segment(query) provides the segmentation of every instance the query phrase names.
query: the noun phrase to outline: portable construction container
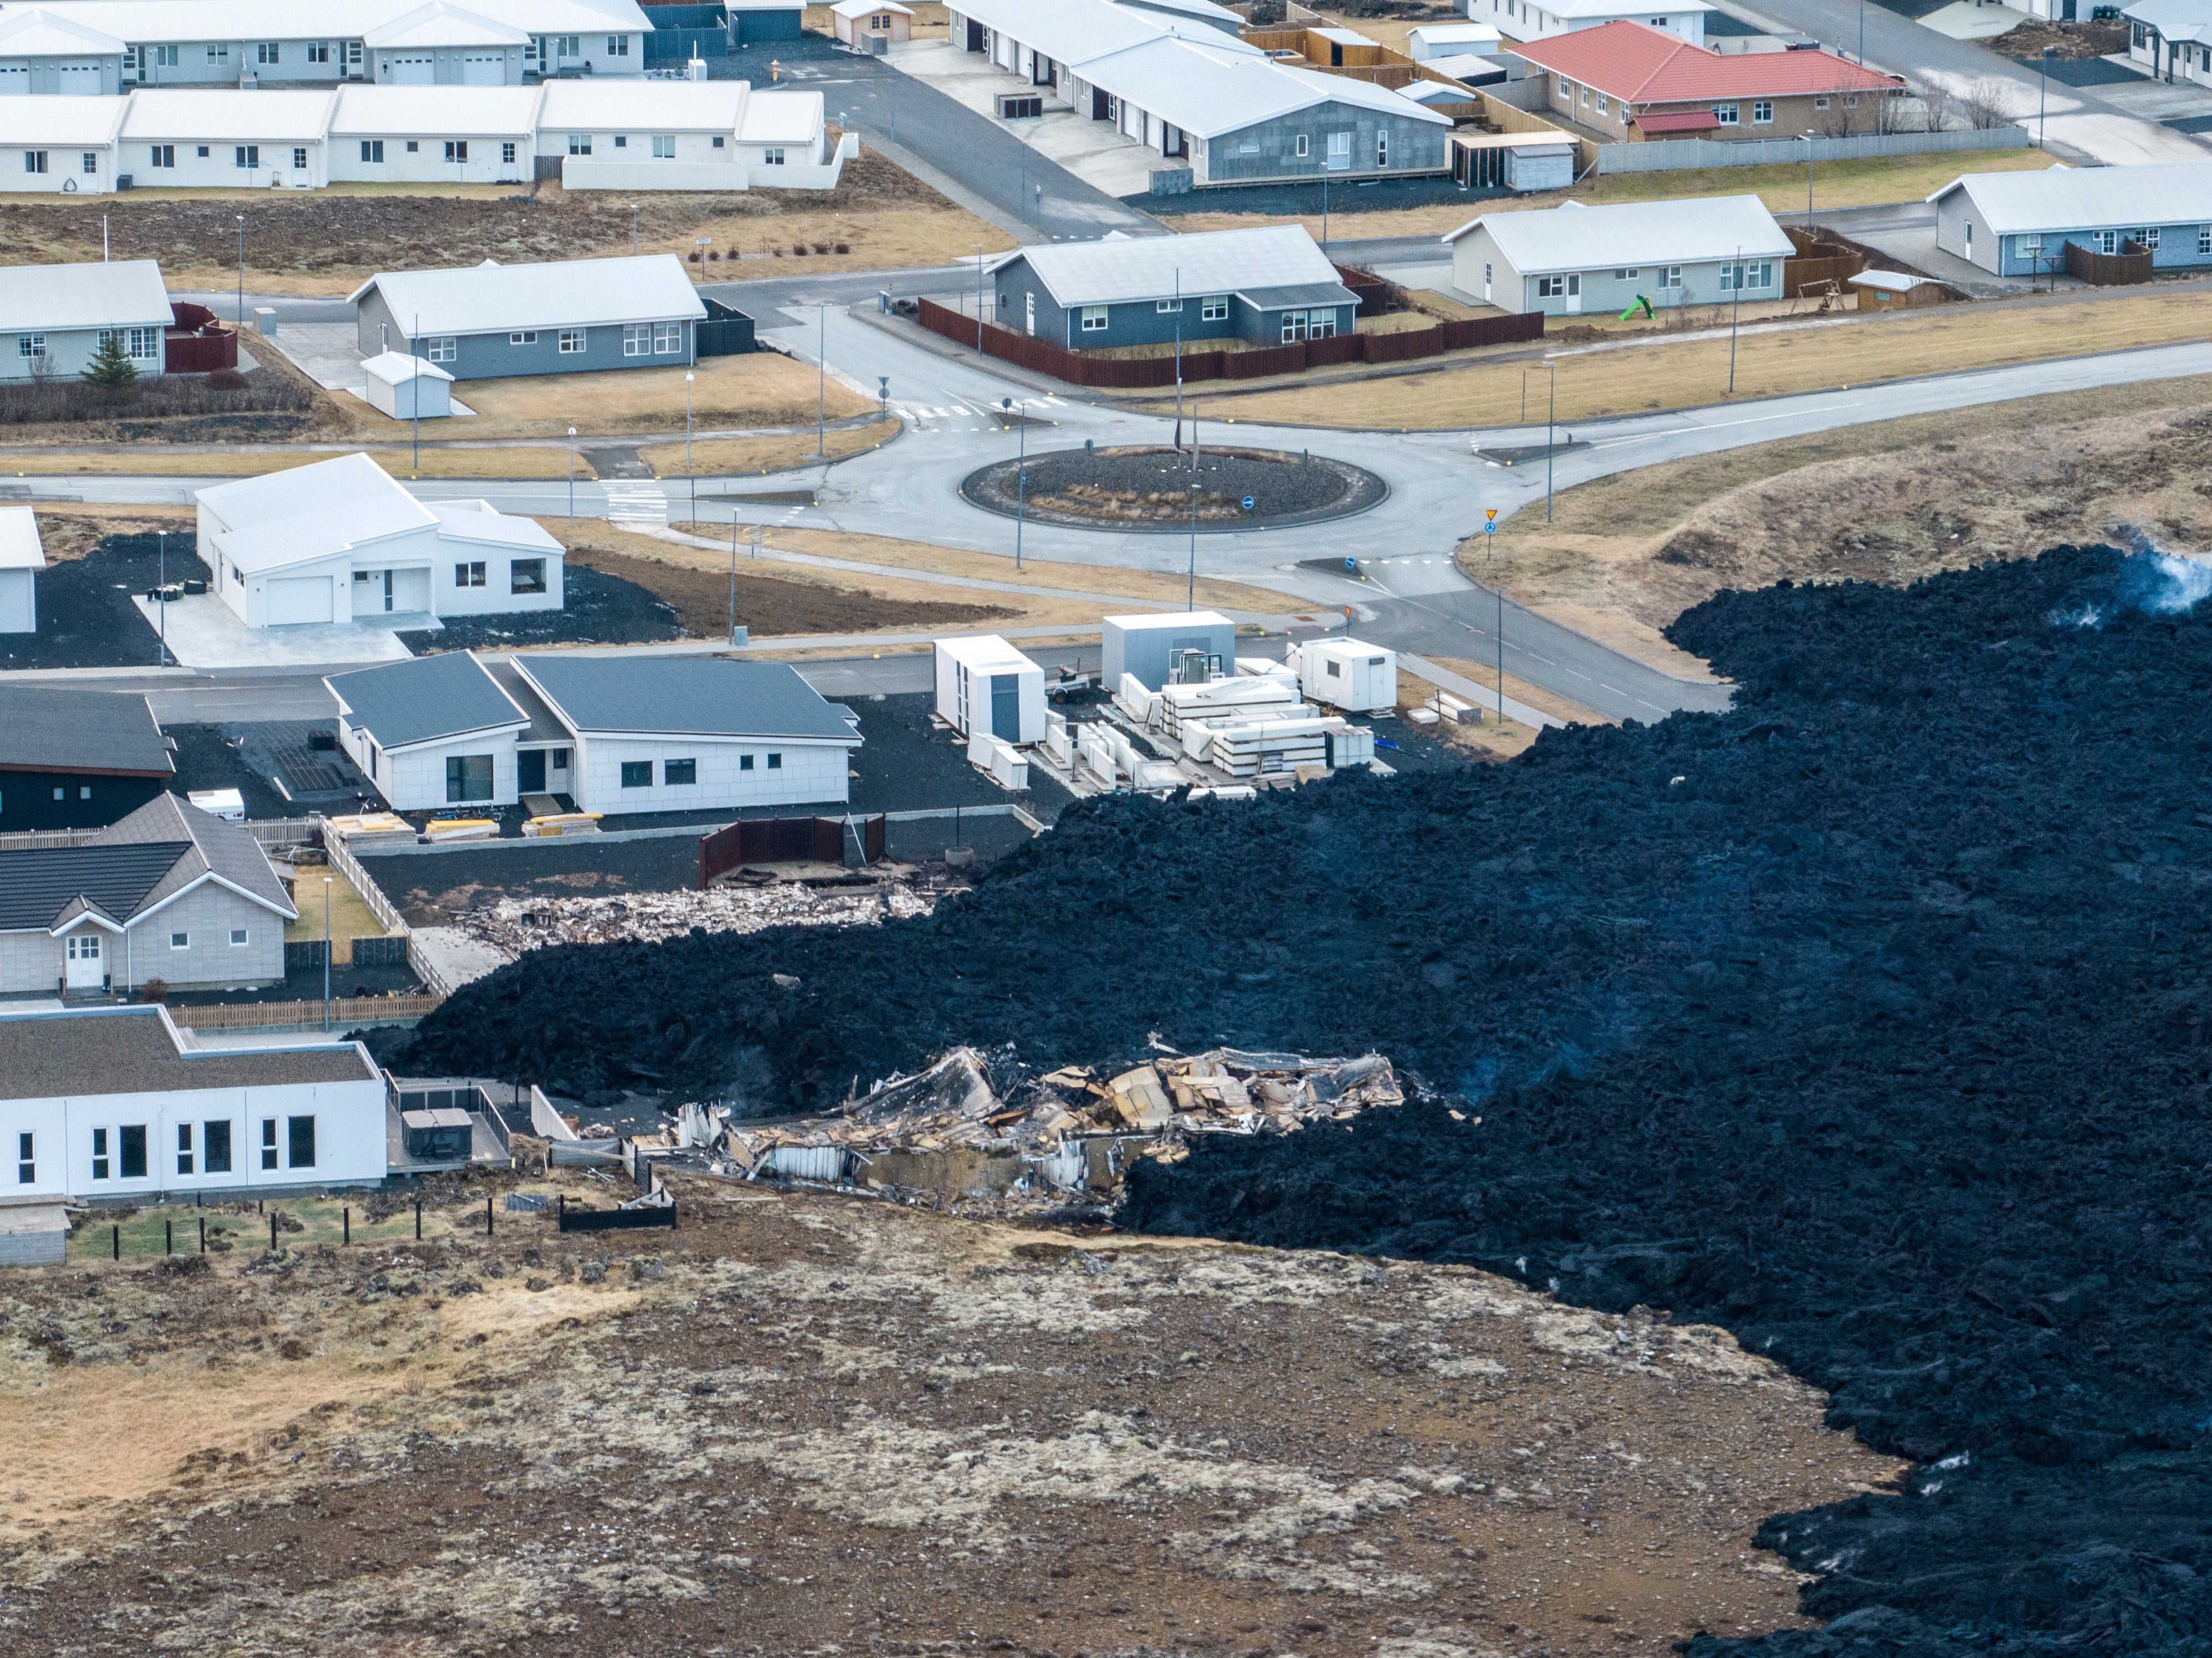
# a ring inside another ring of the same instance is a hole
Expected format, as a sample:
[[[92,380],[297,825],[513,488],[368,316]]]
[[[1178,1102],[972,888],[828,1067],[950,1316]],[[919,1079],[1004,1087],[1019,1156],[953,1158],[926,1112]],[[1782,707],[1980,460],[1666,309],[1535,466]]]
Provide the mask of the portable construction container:
[[[965,738],[983,733],[1016,745],[1042,742],[1047,730],[1043,669],[996,635],[939,641],[934,647],[935,711]]]
[[[1352,713],[1394,708],[1397,701],[1395,652],[1349,638],[1310,641],[1298,647],[1299,680],[1303,693],[1310,699]]]
[[[1204,683],[1214,676],[1236,674],[1235,623],[1216,612],[1155,613],[1105,617],[1102,625],[1103,685],[1118,687],[1125,673],[1135,677],[1146,689],[1156,690],[1170,683]]]

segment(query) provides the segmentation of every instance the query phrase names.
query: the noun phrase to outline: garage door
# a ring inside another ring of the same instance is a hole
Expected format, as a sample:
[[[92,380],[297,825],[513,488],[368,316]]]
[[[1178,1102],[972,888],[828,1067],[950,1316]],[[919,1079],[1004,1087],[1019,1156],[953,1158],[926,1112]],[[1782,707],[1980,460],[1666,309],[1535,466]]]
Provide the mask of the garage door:
[[[397,54],[383,59],[380,80],[387,83],[404,85],[430,85],[435,82],[435,58],[430,54]]]
[[[11,95],[29,95],[27,64],[11,65],[0,65],[0,96]]]
[[[462,85],[492,86],[505,84],[506,76],[505,53],[464,53],[462,60]]]
[[[64,64],[58,66],[58,89],[62,94],[95,95],[102,92],[100,68],[97,64]]]
[[[270,625],[329,623],[332,620],[332,587],[329,576],[271,580],[267,585],[268,619]]]

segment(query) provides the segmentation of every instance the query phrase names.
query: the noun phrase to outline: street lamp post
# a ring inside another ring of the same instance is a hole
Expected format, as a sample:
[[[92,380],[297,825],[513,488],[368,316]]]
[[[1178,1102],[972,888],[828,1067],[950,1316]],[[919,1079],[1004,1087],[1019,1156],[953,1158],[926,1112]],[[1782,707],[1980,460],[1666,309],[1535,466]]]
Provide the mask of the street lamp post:
[[[639,205],[634,202],[632,209],[633,217],[633,255],[636,256],[639,252]]]
[[[238,274],[237,301],[238,316],[237,319],[239,334],[242,337],[244,313],[243,300],[243,215],[236,215],[238,253],[237,258]]]
[[[693,432],[693,393],[694,373],[687,371],[685,377],[686,396],[686,440],[685,464],[687,477],[690,480],[691,517],[695,524],[696,519],[696,474],[693,470],[692,440]]]
[[[1732,398],[1734,392],[1736,367],[1737,329],[1743,270],[1740,246],[1735,251],[1735,263],[1730,267],[1731,286],[1731,321],[1729,367],[1728,393]]]
[[[1182,419],[1182,377],[1181,368],[1181,353],[1182,310],[1180,293],[1180,266],[1175,271],[1175,377],[1176,408],[1174,446],[1180,451]]]
[[[1556,361],[1547,361],[1544,365],[1550,373],[1550,390],[1547,413],[1547,524],[1553,522],[1556,413]]]
[[[980,356],[983,352],[983,290],[984,258],[982,244],[970,244],[976,252],[978,276],[977,280],[976,348]]]
[[[2039,68],[2038,149],[2045,149],[2048,68],[2053,48],[2050,46],[2045,46],[2041,49]]]
[[[823,301],[817,307],[817,460],[826,461],[826,321],[827,302]]]
[[[573,526],[574,517],[574,480],[576,428],[568,428],[568,521]]]
[[[1810,129],[1802,135],[1808,143],[1808,205],[1805,222],[1808,231],[1811,230],[1814,220],[1814,173],[1816,159],[1816,134]]]
[[[159,592],[160,641],[160,665],[167,667],[166,646],[166,531],[160,531],[158,589]]]
[[[735,604],[737,591],[737,557],[738,527],[738,521],[733,512],[732,529],[728,625],[728,643],[734,647],[736,642]]]
[[[1025,507],[1025,488],[1026,483],[1025,454],[1026,420],[1011,398],[1003,398],[1001,408],[1016,421],[1018,432],[1018,498],[1016,565],[1018,574],[1022,569],[1022,540]]]
[[[1860,0],[1858,26],[1858,61],[1863,67],[1865,61],[1865,0]]]
[[[327,1031],[331,1025],[331,878],[325,876],[323,879],[325,900],[325,932],[324,957],[325,999],[324,1029]]]

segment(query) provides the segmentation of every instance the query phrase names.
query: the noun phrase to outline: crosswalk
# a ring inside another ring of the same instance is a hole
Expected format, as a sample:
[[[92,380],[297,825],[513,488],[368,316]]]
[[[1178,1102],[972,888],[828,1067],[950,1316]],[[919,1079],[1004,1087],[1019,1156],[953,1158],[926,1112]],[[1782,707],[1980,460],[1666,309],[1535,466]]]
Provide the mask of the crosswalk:
[[[610,524],[648,528],[665,528],[669,521],[667,496],[657,482],[611,479],[604,481],[602,486],[607,506],[606,516]]]
[[[995,429],[995,419],[1001,411],[995,404],[979,399],[955,400],[941,404],[891,402],[890,410],[920,431],[987,431]],[[1025,413],[1068,408],[1066,401],[1055,396],[1017,399],[1018,410]]]

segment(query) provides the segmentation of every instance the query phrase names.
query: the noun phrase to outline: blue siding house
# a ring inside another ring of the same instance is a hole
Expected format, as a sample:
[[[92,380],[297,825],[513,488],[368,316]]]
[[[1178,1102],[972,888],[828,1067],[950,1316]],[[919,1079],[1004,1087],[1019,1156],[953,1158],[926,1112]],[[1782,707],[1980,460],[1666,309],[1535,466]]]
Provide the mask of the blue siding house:
[[[1073,349],[1235,338],[1257,345],[1331,337],[1352,331],[1358,301],[1303,227],[1292,225],[1140,239],[1111,237],[1095,242],[1034,246],[1003,256],[988,270],[995,286],[995,320],[1000,325]]]
[[[2212,270],[2212,160],[2197,162],[1964,175],[1927,198],[1938,208],[1937,247],[1996,276],[2027,277],[2064,270],[2064,247],[2070,240],[2094,252],[2118,253],[2129,240],[2149,249],[2154,270],[2178,274]]]
[[[437,364],[458,380],[684,365],[696,361],[696,325],[708,313],[680,260],[670,254],[510,266],[490,263],[457,270],[379,274],[349,296],[357,313],[357,345],[366,357],[392,351]]]

